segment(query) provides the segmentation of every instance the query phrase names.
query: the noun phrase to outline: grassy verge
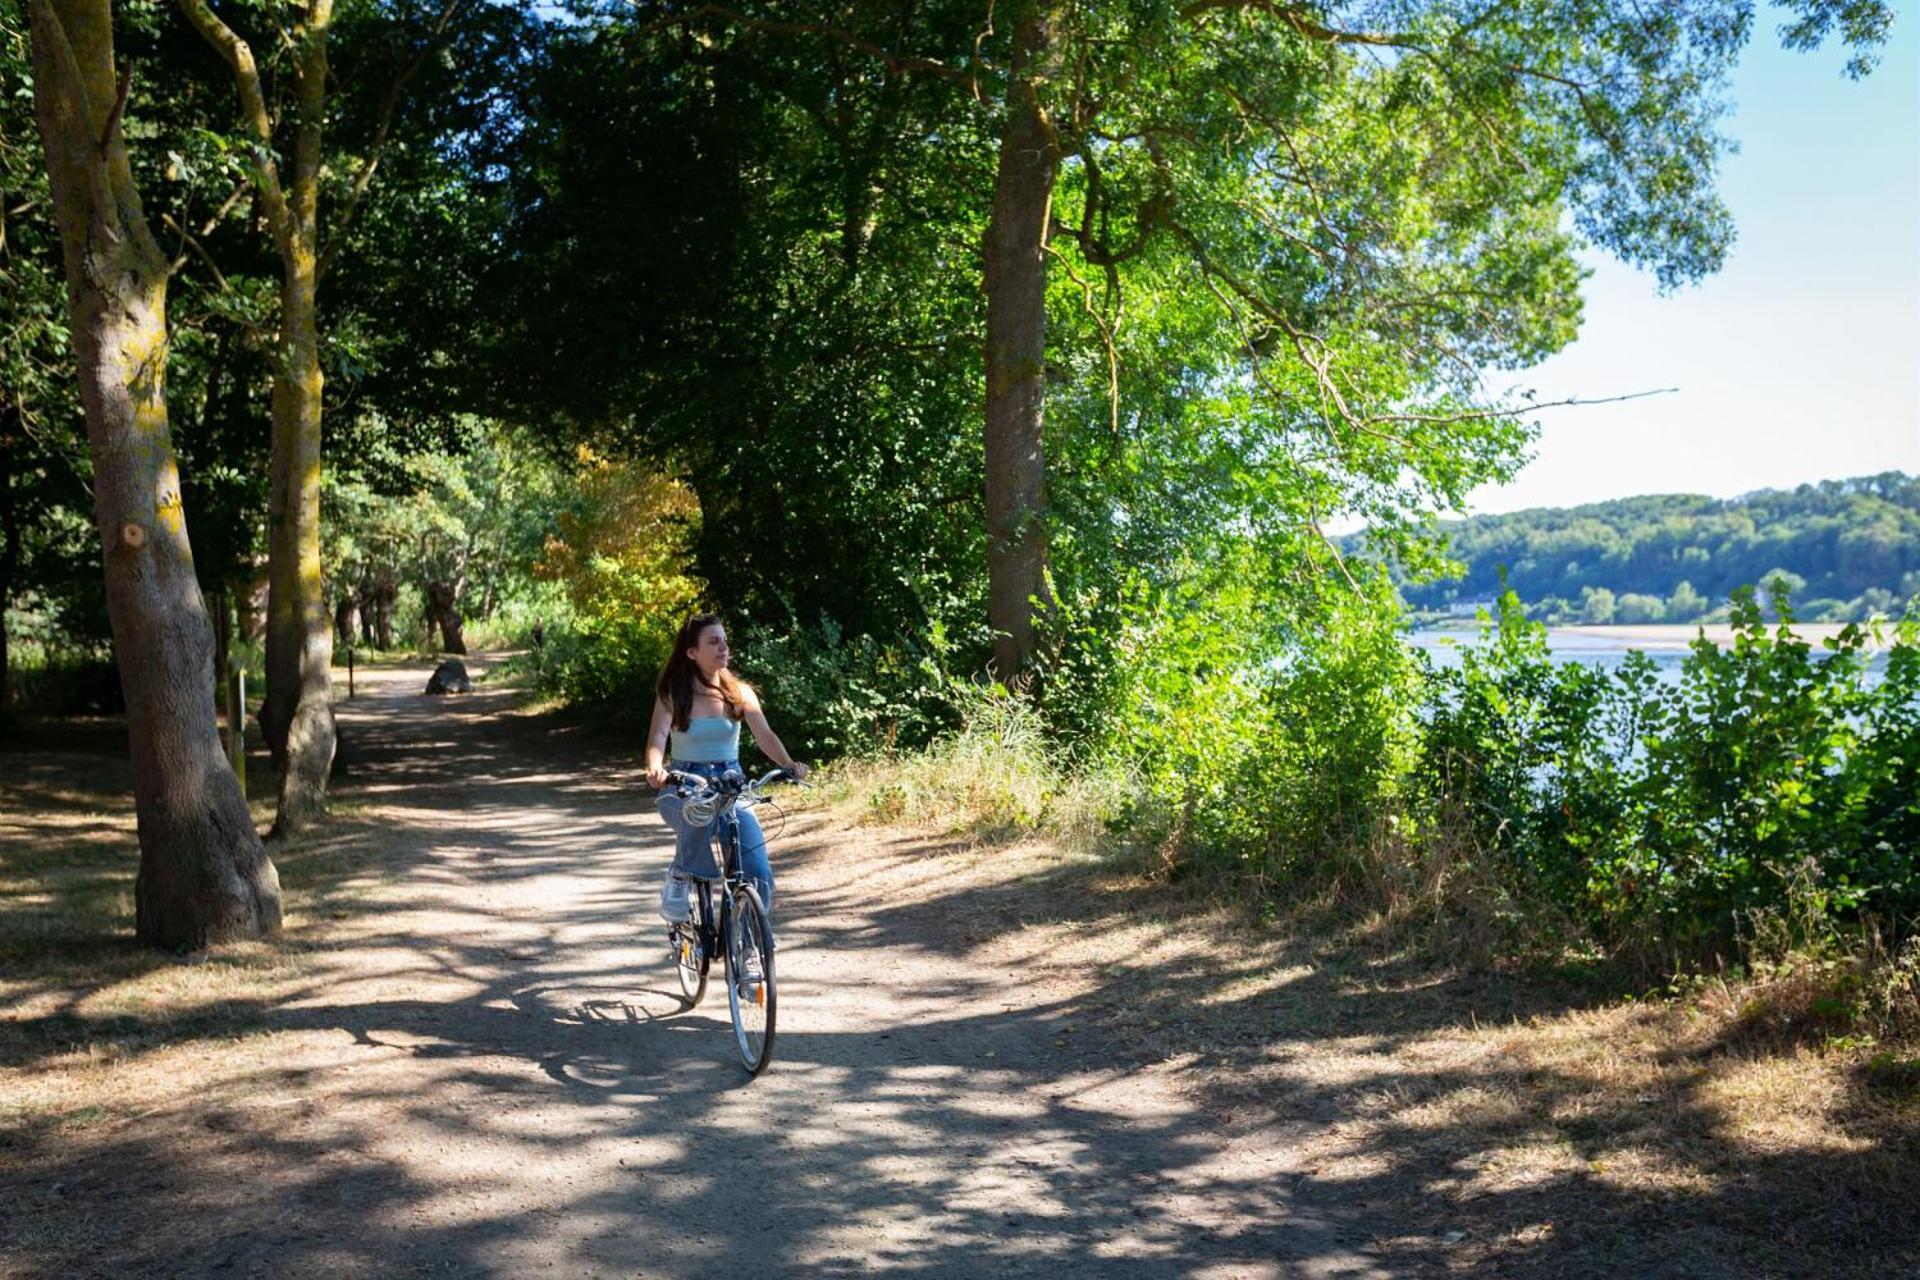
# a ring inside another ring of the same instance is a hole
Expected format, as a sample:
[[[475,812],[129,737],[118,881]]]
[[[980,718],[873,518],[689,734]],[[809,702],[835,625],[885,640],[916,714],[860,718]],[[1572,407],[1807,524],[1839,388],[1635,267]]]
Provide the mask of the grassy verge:
[[[123,726],[104,720],[63,722],[52,746],[0,753],[0,1010],[0,1148],[125,1118],[170,1092],[179,1065],[173,1046],[194,1045],[215,1053],[238,1048],[268,1028],[271,1011],[312,981],[335,928],[386,866],[391,850],[355,801],[334,802],[331,821],[311,836],[275,843],[271,850],[289,905],[280,935],[184,958],[142,950],[133,945],[134,887],[138,850]],[[270,826],[275,798],[271,772],[263,755],[251,760],[249,798],[257,827]]]
[[[986,719],[923,754],[835,766],[826,791],[842,822],[917,831],[937,848],[992,851],[993,874],[1018,884],[1018,910],[963,925],[1008,964],[1042,963],[1088,1017],[1138,1057],[1170,1064],[1225,1115],[1300,1122],[1300,1176],[1401,1215],[1405,1232],[1373,1242],[1377,1253],[1412,1257],[1441,1239],[1449,1266],[1496,1266],[1577,1246],[1598,1274],[1656,1263],[1633,1249],[1697,1215],[1672,1255],[1700,1268],[1672,1274],[1797,1274],[1808,1257],[1837,1259],[1864,1248],[1861,1275],[1920,1261],[1887,1249],[1892,1223],[1917,1227],[1910,1187],[1920,1174],[1920,944],[1891,949],[1870,932],[1792,950],[1775,941],[1801,932],[1756,921],[1747,969],[1682,980],[1650,980],[1644,967],[1565,944],[1450,866],[1406,867],[1388,842],[1356,854],[1324,880],[1254,906],[1230,878],[1191,875],[1152,841],[1122,839],[1104,822],[1126,793],[1117,779],[1078,779],[1054,769],[1017,724]]]

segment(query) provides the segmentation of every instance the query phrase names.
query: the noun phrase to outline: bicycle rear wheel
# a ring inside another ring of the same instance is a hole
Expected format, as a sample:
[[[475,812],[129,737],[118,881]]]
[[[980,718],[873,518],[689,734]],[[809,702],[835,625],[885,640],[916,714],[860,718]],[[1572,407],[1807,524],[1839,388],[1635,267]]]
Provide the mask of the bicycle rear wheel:
[[[689,1007],[697,1005],[703,997],[706,987],[711,959],[704,941],[708,911],[708,894],[705,884],[695,883],[689,896],[690,918],[672,926],[670,935],[677,975],[683,996]]]
[[[750,1074],[758,1075],[771,1060],[776,1020],[776,991],[770,923],[757,891],[749,884],[734,891],[726,921],[727,983],[730,1012],[741,1061]]]

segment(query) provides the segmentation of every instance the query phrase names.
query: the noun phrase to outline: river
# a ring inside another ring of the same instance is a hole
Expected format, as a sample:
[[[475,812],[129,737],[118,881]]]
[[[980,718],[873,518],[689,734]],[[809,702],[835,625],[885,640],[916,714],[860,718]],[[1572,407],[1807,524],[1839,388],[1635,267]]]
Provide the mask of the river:
[[[1698,626],[1633,625],[1609,627],[1584,626],[1548,628],[1548,651],[1555,662],[1588,664],[1608,671],[1616,670],[1631,651],[1645,652],[1663,678],[1676,681],[1690,645],[1704,629]],[[1425,628],[1408,633],[1407,640],[1442,666],[1458,666],[1462,647],[1481,642],[1481,630],[1474,625]],[[1841,624],[1797,624],[1794,633],[1815,646],[1815,653],[1822,653],[1821,642],[1841,630]],[[1724,624],[1704,627],[1706,637],[1721,645],[1731,644],[1731,631]],[[1884,666],[1884,660],[1877,658],[1872,667]]]

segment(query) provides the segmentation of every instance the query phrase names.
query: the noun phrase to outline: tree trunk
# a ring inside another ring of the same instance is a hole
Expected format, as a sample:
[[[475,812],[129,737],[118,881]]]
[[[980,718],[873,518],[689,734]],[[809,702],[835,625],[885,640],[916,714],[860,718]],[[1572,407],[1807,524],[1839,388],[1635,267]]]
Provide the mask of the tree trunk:
[[[0,409],[0,723],[5,721],[10,703],[10,667],[9,636],[6,624],[6,608],[11,600],[20,557],[21,537],[18,507],[14,497],[12,481],[14,451],[19,445],[24,430],[18,402],[9,395]]]
[[[337,645],[353,646],[355,637],[356,621],[359,616],[358,598],[354,593],[343,589],[334,611],[335,641]]]
[[[1046,477],[1043,433],[1046,315],[1046,247],[1051,197],[1061,157],[1038,95],[1053,67],[1055,15],[1044,7],[1030,11],[1018,21],[990,222],[985,239],[985,285],[988,307],[986,353],[985,498],[989,588],[989,621],[994,633],[994,667],[1002,682],[1018,679],[1034,652],[1034,601],[1045,599],[1048,549]]]
[[[430,631],[436,624],[442,634],[442,652],[463,655],[467,653],[462,633],[463,623],[458,607],[459,585],[440,581],[426,583],[427,609]]]
[[[381,651],[391,651],[394,646],[392,618],[393,606],[397,597],[397,584],[389,574],[382,577],[376,585],[372,599],[374,610],[373,626],[373,641]]]
[[[265,644],[266,689],[260,722],[281,781],[275,835],[292,834],[323,812],[336,740],[330,681],[332,635],[324,601],[319,530],[322,388],[317,329],[318,247],[317,208],[327,84],[327,46],[333,0],[309,0],[292,34],[294,95],[291,155],[284,188],[280,161],[273,151],[275,130],[251,48],[201,0],[179,0],[182,12],[231,69],[245,119],[255,138],[253,176],[282,266],[281,313],[272,392],[272,436],[269,469],[269,597]]]
[[[313,253],[309,233],[307,246],[294,254],[283,285],[281,366],[275,371],[269,505],[269,605],[265,643],[266,703],[261,719],[282,774],[275,833],[282,836],[298,830],[324,811],[327,780],[337,743],[330,686],[332,635],[324,600],[319,531],[321,376],[314,308]]]
[[[193,948],[275,930],[282,916],[278,877],[253,827],[244,798],[220,750],[212,692],[212,631],[194,572],[164,399],[166,262],[144,220],[119,127],[125,84],[116,89],[109,0],[35,0],[31,7],[36,110],[47,155],[53,209],[64,251],[71,333],[92,455],[96,518],[103,540],[108,613],[126,701],[141,855],[136,884],[136,932],[142,945]]]
[[[270,594],[266,654],[267,696],[285,717],[284,766],[274,833],[283,836],[297,831],[324,811],[327,783],[337,745],[330,681],[332,641],[324,599],[319,524],[323,374],[320,367],[317,318],[318,196],[322,120],[325,112],[326,42],[331,3],[321,0],[308,8],[296,87],[298,113],[287,202],[286,232],[281,241],[283,272],[279,358],[274,377],[270,513]]]
[[[354,594],[357,603],[356,622],[361,647],[371,649],[375,647],[372,627],[374,609],[376,605],[374,588],[371,576],[363,572]]]
[[[215,588],[209,601],[214,639],[214,669],[216,688],[221,691],[221,701],[226,702],[227,676],[231,666],[233,616],[229,599],[230,589],[223,586]],[[229,704],[224,708],[229,736],[237,722],[233,707]]]

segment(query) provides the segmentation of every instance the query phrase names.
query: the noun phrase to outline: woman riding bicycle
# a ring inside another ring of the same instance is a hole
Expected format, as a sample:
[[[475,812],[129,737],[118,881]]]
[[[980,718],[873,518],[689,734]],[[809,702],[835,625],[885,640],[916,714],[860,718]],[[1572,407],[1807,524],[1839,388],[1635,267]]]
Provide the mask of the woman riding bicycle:
[[[672,653],[659,676],[645,755],[646,779],[658,791],[670,781],[664,757],[670,743],[674,769],[714,778],[739,768],[740,725],[746,723],[761,751],[799,780],[807,776],[808,766],[793,760],[768,723],[756,692],[729,670],[730,653],[724,628],[716,614],[692,615],[680,629]],[[660,914],[671,923],[688,918],[689,876],[714,876],[710,827],[685,821],[679,796],[664,796],[659,803],[662,815],[676,834],[676,852],[662,891]],[[766,909],[772,909],[772,874],[763,831],[751,811],[743,805],[736,810],[742,871],[756,884]]]

